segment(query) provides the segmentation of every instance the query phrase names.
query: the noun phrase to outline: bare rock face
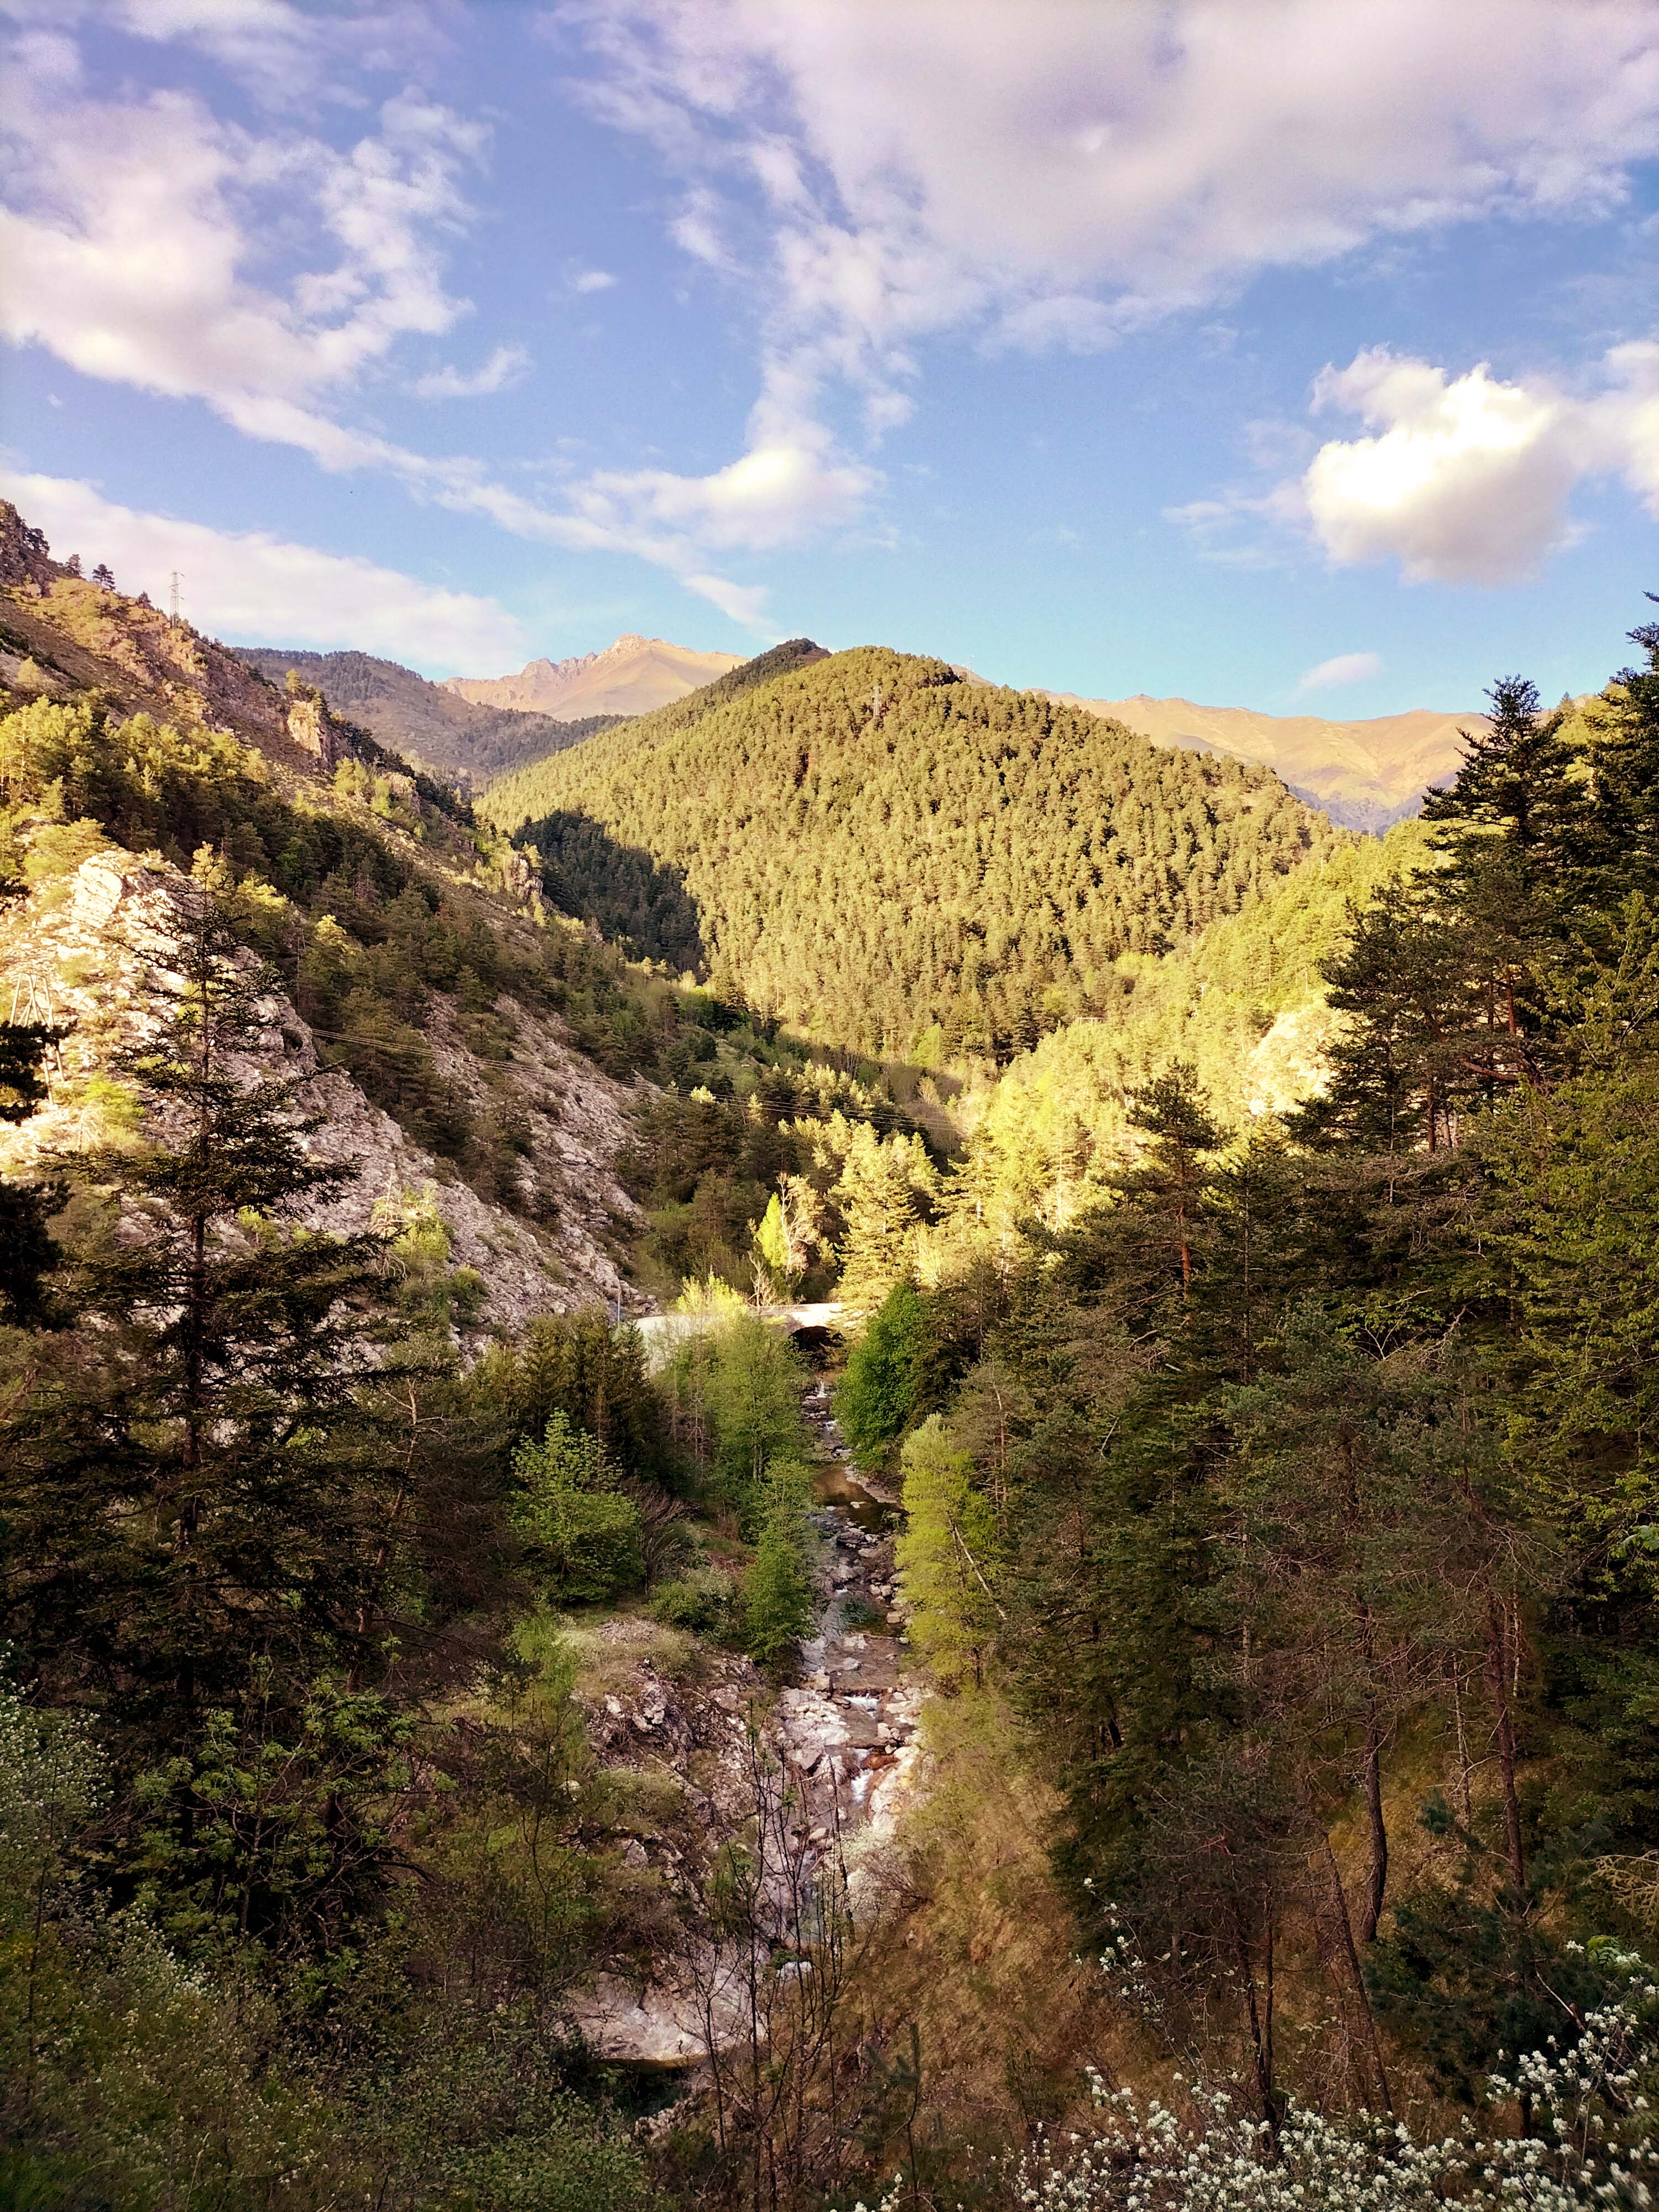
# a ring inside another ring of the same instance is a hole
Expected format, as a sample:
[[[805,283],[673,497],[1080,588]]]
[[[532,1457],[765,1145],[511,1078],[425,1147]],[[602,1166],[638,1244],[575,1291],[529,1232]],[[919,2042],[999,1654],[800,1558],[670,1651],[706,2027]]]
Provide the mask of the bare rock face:
[[[288,700],[285,720],[286,732],[292,743],[315,757],[324,774],[331,774],[341,761],[350,757],[353,750],[349,733],[323,702],[319,695],[303,692]]]
[[[627,1137],[629,1093],[570,1049],[549,1018],[532,1019],[504,997],[497,1007],[515,1033],[511,1069],[528,1120],[534,1172],[559,1195],[556,1221],[536,1226],[479,1196],[369,1100],[348,1073],[320,1068],[313,1036],[284,992],[271,990],[258,1003],[262,1026],[257,1048],[234,1065],[246,1085],[274,1075],[301,1078],[297,1107],[320,1124],[305,1142],[320,1160],[356,1164],[356,1177],[309,1224],[349,1232],[369,1226],[378,1201],[429,1198],[449,1231],[453,1262],[474,1268],[485,1284],[479,1323],[518,1328],[536,1314],[602,1301],[632,1309],[643,1302],[623,1279],[605,1242],[634,1206],[616,1179],[613,1160]],[[25,1170],[41,1152],[74,1149],[104,1139],[121,1103],[106,1079],[113,1052],[155,1031],[185,988],[180,969],[182,930],[200,894],[175,867],[111,848],[85,859],[67,881],[37,891],[9,929],[0,953],[0,1014],[70,1025],[48,1061],[49,1102],[22,1124],[0,1127],[0,1166]],[[439,1020],[431,1041],[444,1075],[474,1104],[486,1090],[478,1064]],[[251,975],[258,963],[240,954]]]

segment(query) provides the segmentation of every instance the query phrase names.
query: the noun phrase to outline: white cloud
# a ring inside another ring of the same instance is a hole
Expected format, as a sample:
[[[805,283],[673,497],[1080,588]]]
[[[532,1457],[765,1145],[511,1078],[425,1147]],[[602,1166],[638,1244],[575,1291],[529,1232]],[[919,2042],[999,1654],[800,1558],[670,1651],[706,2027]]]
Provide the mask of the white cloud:
[[[392,69],[406,82],[419,60],[442,51],[445,42],[433,9],[421,0],[379,0],[379,3],[326,9],[294,4],[292,0],[6,0],[6,14],[19,22],[64,33],[85,25],[158,46],[190,46],[234,76],[267,105],[281,106],[322,94],[350,100],[349,71],[367,68]]]
[[[614,273],[598,268],[587,268],[574,273],[568,280],[570,290],[579,295],[589,295],[613,288],[620,282]]]
[[[1313,412],[1351,414],[1368,434],[1321,443],[1302,473],[1261,491],[1239,488],[1165,512],[1167,519],[1188,528],[1204,557],[1260,567],[1275,559],[1273,537],[1297,531],[1312,538],[1337,567],[1395,560],[1407,581],[1496,586],[1523,580],[1583,534],[1570,509],[1573,492],[1586,480],[1620,476],[1659,517],[1659,340],[1621,345],[1571,390],[1538,376],[1499,380],[1484,362],[1454,378],[1441,366],[1381,347],[1362,350],[1346,368],[1326,367],[1313,383]]]
[[[471,213],[463,186],[487,149],[483,129],[411,92],[386,101],[373,129],[344,152],[291,131],[255,137],[215,118],[197,97],[163,90],[137,101],[92,101],[82,97],[75,49],[56,36],[33,36],[19,50],[0,247],[9,278],[0,301],[0,337],[41,344],[85,374],[174,398],[198,398],[246,436],[297,447],[329,471],[385,471],[422,496],[542,543],[632,554],[746,606],[756,594],[709,574],[711,551],[775,546],[848,509],[848,489],[865,478],[822,459],[817,438],[768,442],[707,478],[610,472],[574,488],[567,511],[550,510],[496,483],[467,458],[425,456],[340,418],[364,378],[382,372],[404,339],[443,335],[467,309],[444,286],[444,252]],[[501,346],[473,377],[442,368],[415,383],[422,397],[450,398],[502,389],[523,368],[522,349]],[[298,268],[282,283],[259,268],[263,240],[297,240]],[[177,0],[177,21],[211,13],[204,0]]]
[[[487,599],[436,587],[363,559],[337,556],[258,532],[231,532],[114,504],[85,482],[0,470],[0,489],[32,523],[44,529],[61,558],[78,550],[88,572],[96,561],[108,563],[125,592],[147,592],[158,605],[166,605],[171,571],[181,572],[184,611],[198,629],[239,641],[325,649],[349,647],[385,655],[430,672],[447,673],[477,666],[516,665],[529,651],[526,634],[510,613]]]
[[[343,152],[297,132],[256,137],[217,119],[192,95],[164,90],[137,101],[84,100],[66,76],[61,48],[44,59],[37,42],[24,57],[4,128],[10,167],[0,242],[9,276],[0,306],[0,336],[43,345],[84,374],[172,397],[202,398],[237,427],[276,408],[316,412],[410,334],[441,335],[465,309],[442,283],[442,250],[468,214],[462,179],[484,152],[482,130],[412,93],[386,100],[374,129]],[[300,266],[283,283],[258,267],[270,239],[298,240]]]
[[[1366,681],[1380,674],[1383,665],[1381,656],[1374,652],[1358,652],[1331,657],[1305,671],[1294,687],[1298,697],[1327,689],[1339,688]]]
[[[1527,577],[1578,534],[1570,512],[1571,495],[1581,480],[1622,473],[1659,513],[1659,345],[1620,348],[1604,366],[1605,389],[1589,397],[1566,392],[1540,379],[1498,380],[1484,362],[1456,378],[1425,361],[1369,349],[1343,369],[1327,368],[1315,382],[1315,408],[1356,415],[1373,434],[1322,444],[1300,482],[1309,526],[1332,561],[1340,566],[1392,557],[1409,580],[1496,585]]]
[[[781,439],[753,447],[738,459],[705,477],[685,477],[665,471],[595,472],[573,494],[580,514],[598,528],[629,534],[660,530],[692,544],[768,550],[796,542],[814,531],[847,521],[858,511],[872,485],[870,471],[834,461],[810,441]]]
[[[1376,434],[1322,445],[1302,479],[1310,527],[1333,562],[1340,566],[1395,557],[1408,580],[1497,584],[1525,577],[1570,538],[1568,498],[1588,459],[1579,412],[1546,388],[1494,380],[1486,363],[1449,382],[1443,369],[1377,349],[1361,353],[1345,370],[1326,369],[1315,384],[1315,406],[1357,415]]]
[[[1647,0],[954,0],[945,30],[938,0],[847,0],[817,9],[790,0],[564,0],[550,27],[585,46],[590,70],[572,92],[612,126],[647,140],[681,185],[669,232],[685,253],[758,301],[762,379],[747,460],[793,447],[818,459],[799,477],[802,521],[848,514],[881,480],[829,454],[826,394],[838,384],[856,391],[872,439],[907,419],[921,340],[969,332],[991,349],[1096,351],[1173,313],[1214,306],[1267,269],[1312,265],[1470,219],[1604,216],[1626,199],[1630,166],[1659,149],[1659,15]],[[726,471],[683,498],[642,474],[630,506],[718,532]],[[1236,527],[1246,504],[1235,498],[1184,510],[1211,556],[1255,565],[1271,556]],[[1320,495],[1334,533],[1362,542],[1353,482]],[[1306,502],[1278,489],[1254,496],[1258,526]],[[1468,549],[1470,568],[1492,562],[1484,542]]]
[[[449,365],[418,378],[412,388],[417,396],[431,399],[486,396],[499,392],[521,381],[531,368],[531,355],[522,345],[498,346],[481,368],[469,375]]]
[[[839,349],[845,365],[869,381],[885,381],[884,349],[922,333],[977,324],[1000,345],[1096,347],[1158,315],[1226,295],[1262,269],[1321,263],[1382,239],[1493,214],[1602,214],[1624,198],[1627,167],[1659,146],[1659,20],[1648,0],[1128,0],[1088,7],[1074,0],[954,0],[944,33],[937,0],[853,0],[815,9],[788,0],[568,0],[556,21],[583,39],[599,73],[577,93],[615,126],[647,137],[689,184],[675,232],[685,249],[724,267],[756,219],[743,189],[759,183],[763,245],[752,254],[781,295],[773,331]]]

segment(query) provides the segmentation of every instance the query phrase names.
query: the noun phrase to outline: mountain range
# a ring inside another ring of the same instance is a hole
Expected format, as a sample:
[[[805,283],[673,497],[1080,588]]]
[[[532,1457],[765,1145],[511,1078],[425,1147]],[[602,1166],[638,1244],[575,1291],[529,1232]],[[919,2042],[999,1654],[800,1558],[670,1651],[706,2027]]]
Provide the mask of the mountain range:
[[[240,648],[236,658],[273,684],[283,685],[290,673],[320,690],[332,711],[367,728],[378,742],[430,769],[487,778],[576,742],[615,719],[598,715],[580,723],[471,702],[395,662],[355,651],[323,653],[295,649]]]
[[[1415,812],[1425,790],[1454,775],[1462,757],[1461,732],[1485,726],[1483,715],[1420,709],[1355,721],[1335,721],[1312,715],[1275,716],[1244,708],[1202,706],[1182,698],[1154,698],[1144,694],[1113,702],[1052,693],[1056,699],[1079,710],[1117,722],[1158,743],[1186,750],[1224,753],[1272,768],[1289,787],[1344,826],[1376,832]]]
[[[673,705],[744,663],[730,653],[708,653],[629,632],[600,651],[559,660],[533,659],[517,674],[433,682],[398,664],[361,653],[244,648],[237,657],[279,685],[291,670],[320,690],[334,712],[363,725],[379,742],[439,772],[467,773],[482,783],[518,769],[623,720]],[[1291,790],[1343,826],[1376,833],[1414,812],[1425,789],[1454,774],[1461,755],[1460,732],[1482,726],[1483,716],[1419,708],[1387,716],[1342,722],[1310,714],[1285,716],[1141,694],[1116,701],[1048,691],[1054,702],[1114,723],[1164,747],[1221,754],[1272,768]],[[965,667],[959,672],[972,685],[999,690]]]
[[[451,697],[481,707],[536,714],[564,722],[599,715],[632,716],[666,706],[742,664],[742,656],[720,653],[701,653],[668,641],[629,633],[620,636],[604,650],[555,662],[544,657],[532,659],[517,674],[492,678],[449,678],[441,688]]]

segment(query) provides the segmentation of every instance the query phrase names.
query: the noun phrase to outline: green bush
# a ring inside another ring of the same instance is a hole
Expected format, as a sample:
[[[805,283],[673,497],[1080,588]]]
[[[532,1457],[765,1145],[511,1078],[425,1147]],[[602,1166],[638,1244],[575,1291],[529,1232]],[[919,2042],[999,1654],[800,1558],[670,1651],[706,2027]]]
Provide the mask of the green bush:
[[[861,1467],[877,1466],[884,1461],[916,1413],[919,1372],[927,1347],[927,1311],[922,1297],[910,1285],[896,1284],[867,1323],[863,1337],[853,1349],[835,1400],[836,1415],[854,1458]]]
[[[723,1641],[737,1640],[740,1625],[739,1585],[734,1577],[714,1567],[704,1567],[666,1583],[658,1591],[650,1608],[653,1617],[665,1625]]]
[[[540,1443],[523,1443],[514,1456],[514,1491],[508,1516],[524,1546],[531,1569],[546,1596],[566,1601],[601,1601],[639,1583],[643,1572],[641,1522],[637,1506],[617,1490],[617,1474],[595,1437],[574,1426],[563,1412],[553,1413]]]

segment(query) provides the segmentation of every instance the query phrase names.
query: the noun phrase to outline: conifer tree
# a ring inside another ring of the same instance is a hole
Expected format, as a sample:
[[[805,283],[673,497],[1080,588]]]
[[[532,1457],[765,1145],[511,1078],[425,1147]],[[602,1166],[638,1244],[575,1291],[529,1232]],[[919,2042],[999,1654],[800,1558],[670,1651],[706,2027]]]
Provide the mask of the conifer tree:
[[[59,1182],[24,1183],[0,1176],[0,1323],[22,1327],[46,1320],[48,1304],[42,1285],[59,1255],[46,1224],[64,1194]],[[0,1023],[0,1121],[16,1122],[26,1119],[46,1093],[41,1062],[55,1033],[50,1024]]]
[[[1003,1613],[995,1589],[1000,1564],[994,1516],[988,1501],[973,1486],[971,1457],[959,1448],[940,1417],[933,1414],[908,1440],[903,1451],[905,1525],[896,1548],[902,1593],[911,1611],[911,1637],[945,1687],[958,1687],[969,1677],[978,1686]]]
[[[742,1604],[745,1642],[750,1655],[763,1666],[777,1670],[786,1662],[797,1643],[811,1632],[813,1613],[811,1587],[806,1563],[807,1507],[811,1496],[811,1472],[799,1462],[779,1458],[769,1462],[761,1484],[761,1519],[754,1558],[743,1579]]]
[[[927,1309],[920,1295],[909,1284],[895,1285],[852,1350],[835,1401],[836,1414],[854,1459],[862,1466],[878,1465],[902,1435],[915,1411],[921,1366],[929,1342]]]
[[[359,1403],[380,1239],[309,1231],[295,1215],[343,1188],[354,1170],[313,1158],[293,1078],[241,1075],[234,1062],[258,1044],[256,994],[211,897],[184,931],[182,998],[157,1035],[127,1047],[117,1065],[148,1115],[141,1146],[100,1149],[65,1162],[78,1182],[109,1194],[119,1222],[76,1255],[71,1287],[82,1325],[43,1362],[33,1388],[6,1412],[0,1447],[11,1474],[3,1594],[6,1629],[63,1693],[94,1698],[131,1754],[171,1751],[194,1739],[206,1708],[238,1695],[257,1662],[299,1695],[320,1668],[362,1665],[376,1638],[392,1562],[373,1523],[374,1436]]]
[[[1659,623],[1640,624],[1628,635],[1642,650],[1645,663],[1621,669],[1592,716],[1594,739],[1589,753],[1593,782],[1592,825],[1595,844],[1590,880],[1603,907],[1615,907],[1625,892],[1638,889],[1651,898],[1659,894]]]
[[[609,1463],[597,1438],[574,1427],[563,1411],[554,1412],[540,1440],[520,1446],[514,1459],[515,1492],[509,1507],[509,1520],[525,1544],[532,1572],[544,1591],[557,1601],[600,1600],[640,1581],[644,1571],[639,1507],[617,1490],[617,1471]]]
[[[1200,1230],[1202,1194],[1208,1177],[1205,1160],[1219,1149],[1224,1140],[1191,1063],[1177,1060],[1131,1102],[1128,1116],[1131,1127],[1143,1132],[1149,1140],[1136,1165],[1121,1179],[1125,1194],[1138,1201],[1142,1217],[1155,1218],[1162,1227],[1185,1295],[1193,1282],[1195,1246]]]

